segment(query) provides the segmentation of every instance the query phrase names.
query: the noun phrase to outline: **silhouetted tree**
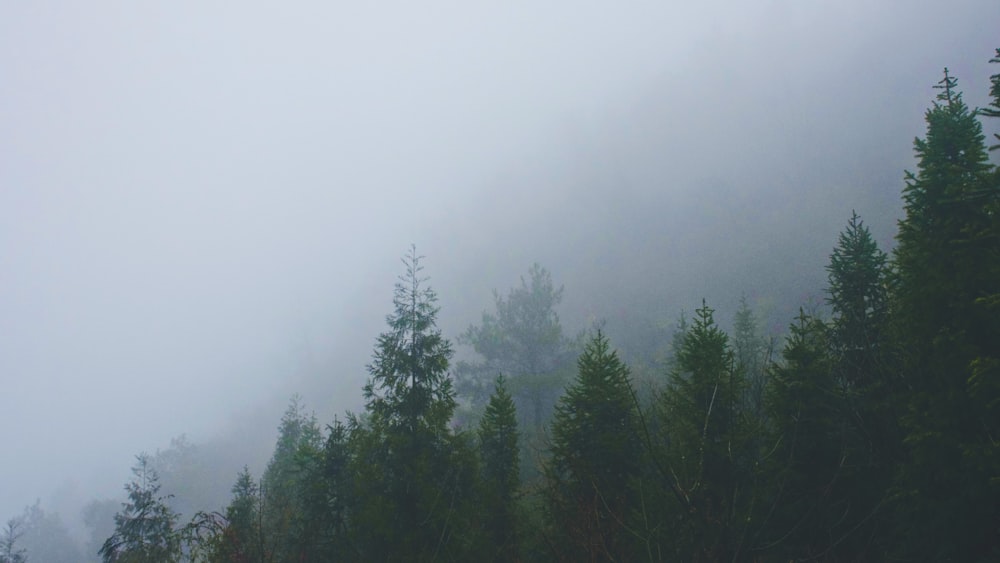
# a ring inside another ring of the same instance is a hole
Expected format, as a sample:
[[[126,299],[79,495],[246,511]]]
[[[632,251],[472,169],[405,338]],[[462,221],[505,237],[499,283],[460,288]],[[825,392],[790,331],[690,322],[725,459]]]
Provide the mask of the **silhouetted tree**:
[[[916,174],[908,173],[904,196],[906,215],[900,222],[894,262],[897,273],[893,317],[902,352],[906,391],[902,399],[907,462],[899,466],[897,523],[909,541],[897,543],[905,554],[938,560],[972,560],[1000,555],[997,531],[1000,527],[1000,488],[996,487],[1000,458],[996,444],[1000,429],[996,392],[997,359],[1000,355],[1000,320],[995,300],[1000,281],[1000,260],[996,212],[1000,188],[988,164],[982,129],[975,112],[968,109],[946,68],[937,100],[926,114],[927,136],[914,142],[919,165]]]

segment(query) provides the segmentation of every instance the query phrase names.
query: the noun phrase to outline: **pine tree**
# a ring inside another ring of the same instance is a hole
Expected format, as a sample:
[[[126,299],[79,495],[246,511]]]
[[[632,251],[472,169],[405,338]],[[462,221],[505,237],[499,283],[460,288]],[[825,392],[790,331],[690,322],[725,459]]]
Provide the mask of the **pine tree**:
[[[481,364],[460,364],[459,370],[462,394],[480,406],[485,402],[493,376],[497,373],[505,374],[521,416],[522,426],[536,433],[547,420],[562,384],[563,370],[572,366],[573,345],[565,337],[555,309],[562,300],[563,288],[554,286],[549,271],[537,264],[530,267],[528,279],[522,277],[520,287],[511,289],[505,298],[494,291],[495,313],[483,313],[481,326],[470,326],[459,339],[461,343],[470,345],[485,361]]]
[[[150,456],[141,453],[137,458],[137,463],[132,469],[134,479],[125,486],[128,496],[128,502],[123,504],[123,510],[115,515],[115,532],[104,543],[99,553],[106,563],[166,563],[179,561],[181,557],[180,538],[175,528],[178,517],[168,506],[166,501],[169,497],[159,496],[160,487],[158,475],[151,465]]]
[[[480,509],[486,520],[487,533],[495,548],[494,561],[515,561],[518,555],[518,546],[516,530],[516,496],[520,481],[519,474],[519,461],[518,432],[515,405],[506,388],[504,378],[499,375],[479,426],[479,441],[482,470],[483,502]]]
[[[852,213],[846,229],[840,234],[837,247],[832,252],[828,267],[828,301],[833,311],[831,343],[838,357],[839,375],[847,386],[865,388],[877,383],[885,363],[888,316],[888,255],[879,249],[870,232],[856,213]]]
[[[578,361],[578,376],[558,403],[552,427],[551,461],[547,474],[551,512],[558,545],[565,550],[561,555],[571,560],[631,560],[626,522],[635,508],[630,483],[639,474],[641,449],[638,414],[631,387],[628,368],[610,348],[608,340],[599,330],[588,343]]]
[[[899,461],[900,435],[897,410],[891,399],[899,387],[896,363],[889,337],[889,296],[890,272],[887,254],[879,249],[870,232],[855,212],[844,229],[827,265],[828,278],[827,299],[833,313],[829,333],[832,372],[837,384],[842,410],[840,423],[845,424],[845,470],[837,474],[844,487],[843,495],[856,515],[865,515],[865,525],[857,528],[851,542],[845,541],[842,548],[866,543],[880,523],[885,512],[881,510],[889,487],[892,471]]]
[[[296,543],[301,558],[310,561],[336,561],[346,558],[348,510],[351,500],[351,486],[349,468],[351,454],[348,443],[348,428],[336,417],[333,424],[328,426],[328,435],[321,450],[306,448],[300,449],[298,456],[303,468],[304,478],[299,490],[302,511],[296,531]]]
[[[767,380],[767,370],[770,364],[773,344],[770,340],[762,336],[757,318],[747,302],[747,298],[744,294],[740,300],[739,307],[734,317],[732,343],[733,352],[736,365],[746,383],[743,401],[745,410],[753,417],[759,419],[764,416],[764,392]]]
[[[262,511],[263,500],[259,486],[252,476],[248,468],[244,467],[238,475],[237,480],[231,490],[233,497],[225,511],[226,525],[212,560],[236,563],[261,563],[271,559],[271,546],[266,544],[263,532]]]
[[[667,516],[675,521],[659,540],[662,545],[672,546],[673,557],[689,560],[710,561],[737,558],[744,549],[744,529],[752,501],[752,475],[755,458],[753,433],[742,408],[745,385],[741,372],[736,369],[726,334],[714,322],[714,311],[703,302],[681,338],[667,388],[660,400],[660,416],[663,427],[670,494],[680,502]]]
[[[790,329],[790,334],[782,352],[783,364],[774,366],[767,398],[769,417],[775,436],[766,469],[774,481],[769,520],[760,547],[778,555],[779,560],[835,557],[834,549],[852,530],[856,522],[854,507],[842,502],[840,487],[845,471],[845,429],[842,388],[835,379],[830,347],[830,330],[820,319],[806,315],[802,310]]]
[[[1000,117],[1000,73],[991,76],[990,79],[991,84],[990,95],[992,99],[989,106],[980,110],[981,114],[987,117]],[[1000,48],[997,48],[994,58],[990,59],[990,63],[1000,64]],[[998,141],[998,144],[990,146],[989,151],[1000,149],[1000,134],[994,134],[994,138]]]
[[[18,518],[11,518],[5,525],[0,536],[0,563],[27,563],[27,559],[26,550],[18,545],[19,541],[23,534],[23,521]]]
[[[320,450],[322,437],[315,416],[306,414],[298,396],[294,396],[282,417],[274,452],[262,476],[261,492],[265,500],[262,513],[263,523],[263,533],[277,560],[299,560],[303,547],[301,540],[303,521],[303,498],[302,491],[308,484],[306,468],[309,457]]]
[[[915,141],[919,172],[908,175],[904,196],[906,215],[900,222],[894,261],[897,276],[893,305],[895,331],[903,351],[906,392],[901,396],[907,462],[901,466],[897,481],[898,512],[895,520],[910,541],[898,544],[908,553],[940,560],[967,560],[1000,556],[996,532],[1000,527],[1000,459],[997,454],[996,358],[1000,357],[1000,317],[993,299],[1000,284],[997,215],[1000,187],[988,164],[984,136],[975,112],[968,109],[946,68],[938,99],[926,115],[927,137]]]
[[[436,325],[436,295],[421,276],[420,258],[413,247],[403,261],[407,270],[395,287],[394,312],[386,318],[389,329],[378,337],[373,359],[367,368],[371,377],[364,388],[365,416],[350,418],[351,449],[355,452],[351,474],[355,476],[355,498],[351,528],[359,560],[404,560],[461,559],[467,557],[472,537],[467,511],[473,498],[472,491],[478,471],[469,437],[451,432],[449,425],[456,406],[452,383],[447,371],[453,350]]]

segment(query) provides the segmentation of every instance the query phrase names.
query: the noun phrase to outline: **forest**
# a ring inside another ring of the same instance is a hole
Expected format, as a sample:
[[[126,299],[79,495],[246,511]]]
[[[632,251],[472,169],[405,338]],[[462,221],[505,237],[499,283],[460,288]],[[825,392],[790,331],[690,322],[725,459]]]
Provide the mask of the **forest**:
[[[1000,73],[991,76],[990,106],[972,109],[964,101],[956,79],[945,69],[925,118],[926,132],[914,142],[917,169],[904,173],[903,211],[893,248],[880,248],[860,214],[848,217],[828,259],[824,304],[798,303],[799,313],[780,340],[767,334],[745,298],[728,333],[718,322],[711,302],[693,303],[664,343],[662,361],[625,361],[615,336],[600,320],[579,334],[566,334],[556,313],[563,291],[543,265],[533,264],[518,286],[495,296],[495,307],[452,341],[437,327],[438,297],[432,287],[433,257],[424,258],[414,246],[405,254],[384,330],[374,341],[361,410],[321,421],[307,409],[307,398],[295,396],[280,421],[271,459],[260,476],[247,469],[232,477],[230,502],[212,511],[192,511],[164,479],[183,463],[184,442],[162,453],[137,455],[123,504],[91,505],[92,538],[80,547],[37,505],[6,521],[0,536],[0,563],[94,558],[110,562],[500,561],[1000,561],[1000,167],[989,162],[990,152],[1000,150],[1000,135],[985,135],[983,120],[1000,117]],[[457,345],[475,353],[457,361]]]

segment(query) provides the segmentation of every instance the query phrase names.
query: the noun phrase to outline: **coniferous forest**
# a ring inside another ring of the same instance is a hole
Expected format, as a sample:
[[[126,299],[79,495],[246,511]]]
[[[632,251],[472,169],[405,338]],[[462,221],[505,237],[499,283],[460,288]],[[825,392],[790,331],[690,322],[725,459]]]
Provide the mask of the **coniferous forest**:
[[[823,307],[804,303],[780,340],[769,339],[745,299],[728,334],[719,324],[712,302],[693,303],[665,346],[669,359],[656,369],[629,365],[617,350],[616,335],[599,322],[578,335],[566,334],[556,313],[563,291],[543,266],[533,265],[519,287],[495,296],[495,309],[451,340],[437,326],[438,297],[433,288],[434,260],[413,247],[404,255],[383,330],[374,340],[361,409],[321,421],[306,408],[310,398],[294,397],[278,424],[278,438],[264,472],[233,475],[229,505],[184,516],[157,475],[171,460],[144,454],[137,456],[124,504],[114,506],[113,528],[91,542],[105,562],[500,561],[1000,561],[1000,167],[989,162],[990,151],[1000,151],[1000,136],[986,136],[983,124],[1000,116],[1000,73],[992,75],[989,107],[968,107],[955,77],[945,68],[914,149],[917,163],[902,181],[903,212],[893,248],[879,248],[862,213],[844,217],[843,230],[831,244]],[[23,544],[45,514],[9,520],[0,539],[0,563],[32,561]],[[456,360],[456,347],[468,347],[471,359]]]

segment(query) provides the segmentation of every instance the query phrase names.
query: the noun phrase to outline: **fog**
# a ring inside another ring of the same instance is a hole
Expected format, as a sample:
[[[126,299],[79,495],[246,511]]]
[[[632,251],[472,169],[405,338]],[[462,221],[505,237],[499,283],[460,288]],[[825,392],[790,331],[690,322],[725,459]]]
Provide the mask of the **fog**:
[[[268,452],[283,405],[295,391],[326,421],[333,413],[358,408],[366,362],[390,305],[401,254],[415,242],[440,297],[442,329],[452,338],[538,261],[566,288],[563,322],[574,331],[600,318],[625,334],[636,317],[664,324],[707,298],[724,310],[744,292],[763,307],[772,302],[780,326],[788,309],[821,297],[826,259],[852,209],[857,209],[886,248],[892,243],[903,175],[943,66],[951,69],[971,106],[984,104],[1000,4],[984,2],[760,2],[635,2],[373,3],[5,3],[0,10],[0,420],[4,438],[0,478],[0,516],[8,517],[39,498],[58,507],[119,494],[135,454],[165,447],[181,433],[197,443],[261,442],[236,452]],[[232,459],[233,468],[260,459]]]

